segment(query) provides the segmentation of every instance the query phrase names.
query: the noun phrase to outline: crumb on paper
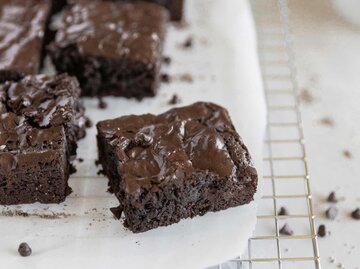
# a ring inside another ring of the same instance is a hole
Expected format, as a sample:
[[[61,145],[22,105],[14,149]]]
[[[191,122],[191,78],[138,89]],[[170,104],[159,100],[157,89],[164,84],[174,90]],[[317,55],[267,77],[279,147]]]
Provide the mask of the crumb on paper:
[[[191,74],[187,73],[185,73],[180,75],[179,76],[179,80],[183,82],[191,83],[193,82],[193,78]]]
[[[302,89],[299,95],[300,101],[305,104],[312,104],[314,102],[314,98],[313,96],[308,89]]]
[[[74,214],[70,214],[62,212],[51,212],[44,214],[45,213],[31,212],[27,212],[20,210],[2,210],[4,211],[0,211],[0,216],[7,217],[38,217],[44,219],[61,219],[73,216],[75,216]]]
[[[187,29],[190,25],[187,21],[183,20],[178,22],[173,22],[173,24],[178,30],[182,30]]]
[[[352,153],[348,150],[343,150],[343,156],[348,159],[352,159],[353,157]]]
[[[102,109],[106,109],[108,105],[103,99],[104,98],[99,97],[98,108]]]
[[[334,127],[335,126],[335,122],[332,118],[328,117],[324,117],[320,119],[319,122],[322,125],[330,127]]]
[[[188,36],[190,37],[187,37],[183,43],[181,43],[181,48],[185,49],[189,49],[193,47],[194,43],[194,38],[192,36]]]
[[[171,82],[171,78],[169,74],[164,73],[160,75],[161,82],[165,83],[169,83]]]
[[[173,105],[179,104],[181,101],[181,100],[178,96],[177,94],[174,94],[168,102],[168,104]]]

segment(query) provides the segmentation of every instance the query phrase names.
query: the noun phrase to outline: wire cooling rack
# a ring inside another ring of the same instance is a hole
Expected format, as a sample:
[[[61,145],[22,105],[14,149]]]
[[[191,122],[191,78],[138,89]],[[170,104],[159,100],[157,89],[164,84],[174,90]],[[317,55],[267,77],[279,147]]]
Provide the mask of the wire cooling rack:
[[[230,268],[269,269],[274,268],[287,269],[321,268],[311,194],[302,123],[297,95],[298,87],[296,78],[295,59],[292,46],[292,35],[289,18],[290,11],[287,0],[253,0],[251,3],[255,19],[258,37],[260,62],[262,69],[265,93],[268,110],[268,117],[267,136],[265,141],[264,164],[263,196],[259,203],[258,223],[253,237],[249,239],[247,251],[238,258],[219,266],[219,268]],[[282,235],[279,231],[286,222],[293,231],[293,235]],[[289,216],[277,215],[283,205],[289,210]]]

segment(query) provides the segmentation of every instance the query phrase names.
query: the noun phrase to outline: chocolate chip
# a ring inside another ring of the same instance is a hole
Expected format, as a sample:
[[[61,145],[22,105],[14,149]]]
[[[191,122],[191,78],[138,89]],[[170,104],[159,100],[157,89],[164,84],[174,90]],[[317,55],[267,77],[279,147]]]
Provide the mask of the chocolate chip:
[[[170,100],[169,99],[168,104],[173,105],[180,103],[180,99],[175,93]]]
[[[293,235],[294,232],[293,231],[286,222],[282,228],[281,228],[279,232],[281,233],[279,234],[287,235],[291,235],[289,236]]]
[[[107,107],[107,103],[101,98],[99,98],[98,108],[99,107],[101,109],[106,109]]]
[[[281,207],[278,213],[279,216],[284,215],[289,215],[289,214],[288,210],[284,207]]]
[[[333,203],[337,203],[338,201],[337,197],[336,196],[335,192],[331,192],[328,197],[327,200],[329,202]]]
[[[123,206],[121,205],[117,206],[119,207],[110,208],[110,210],[113,214],[116,219],[120,219],[121,216],[123,211]]]
[[[358,208],[354,211],[353,211],[351,215],[353,219],[360,220],[360,208]]]
[[[320,225],[318,228],[318,233],[317,231],[318,236],[323,237],[327,236],[326,235],[326,229],[325,225]]]
[[[93,123],[90,118],[86,117],[85,122],[85,127],[87,128],[91,128],[93,125]]]
[[[331,207],[327,209],[325,213],[326,217],[327,218],[331,220],[334,220],[336,217],[338,213],[338,209],[334,207]]]
[[[135,135],[135,142],[137,145],[146,147],[150,145],[153,141],[153,138],[149,135],[140,132]]]
[[[163,60],[163,63],[167,65],[171,64],[171,58],[167,56],[164,56],[162,60]]]
[[[32,254],[32,250],[28,244],[24,242],[19,245],[18,250],[19,254],[24,257],[30,256]]]
[[[164,73],[165,74],[161,74],[161,82],[166,83],[170,83],[171,81],[171,79],[169,75]]]
[[[186,48],[191,48],[193,45],[193,38],[191,37],[189,37],[183,42],[182,47],[188,49]]]

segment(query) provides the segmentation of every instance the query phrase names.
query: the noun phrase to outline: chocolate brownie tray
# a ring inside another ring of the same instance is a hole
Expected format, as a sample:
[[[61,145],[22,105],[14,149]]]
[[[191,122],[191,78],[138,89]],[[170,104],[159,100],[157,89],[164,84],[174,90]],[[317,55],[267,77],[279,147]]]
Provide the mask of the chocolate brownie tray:
[[[140,101],[135,98],[129,99],[122,97],[102,97],[101,102],[96,98],[84,97],[86,113],[94,124],[87,131],[86,137],[78,142],[77,158],[74,162],[77,172],[70,176],[69,185],[73,191],[61,204],[34,204],[11,206],[0,206],[0,268],[18,268],[26,264],[28,268],[47,268],[50,261],[52,268],[173,268],[204,268],[238,256],[243,250],[255,227],[256,219],[256,199],[248,204],[185,219],[175,224],[139,233],[134,233],[124,225],[124,218],[116,219],[110,209],[119,206],[119,201],[113,193],[108,192],[108,179],[103,175],[102,166],[95,164],[98,158],[96,122],[119,117],[126,115],[160,114],[174,108],[186,106],[199,102],[210,102],[227,109],[237,133],[241,136],[252,157],[260,180],[262,173],[262,153],[265,124],[265,106],[260,69],[258,63],[255,30],[249,5],[246,1],[230,0],[186,1],[185,12],[186,23],[179,24],[170,23],[167,32],[161,74],[162,82],[155,97],[147,97]],[[21,242],[27,242],[32,250],[32,255],[27,258],[19,257],[15,250]],[[51,73],[53,69],[46,62],[44,73]],[[208,156],[212,160],[217,160],[212,156]]]

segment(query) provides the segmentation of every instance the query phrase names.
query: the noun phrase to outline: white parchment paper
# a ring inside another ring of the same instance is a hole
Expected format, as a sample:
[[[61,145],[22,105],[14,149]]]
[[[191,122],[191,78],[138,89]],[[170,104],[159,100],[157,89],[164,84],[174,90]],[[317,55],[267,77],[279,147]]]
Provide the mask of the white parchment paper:
[[[0,216],[0,268],[14,269],[31,268],[43,269],[72,268],[127,268],[181,269],[202,268],[217,264],[240,255],[255,226],[256,218],[256,202],[244,206],[185,220],[172,226],[159,228],[145,233],[134,234],[123,228],[122,223],[113,218],[108,208],[118,205],[116,198],[107,192],[107,178],[95,175],[98,170],[94,163],[97,156],[95,137],[96,132],[94,127],[88,130],[87,137],[79,143],[78,157],[83,158],[84,162],[76,164],[78,171],[69,182],[74,191],[61,205],[42,205],[38,204],[6,207],[0,207],[2,212],[12,212],[16,210],[29,213],[36,216],[17,217]],[[164,112],[171,107],[167,102],[175,92],[182,100],[181,106],[198,101],[212,101],[224,106],[228,109],[237,129],[249,148],[261,177],[263,136],[265,124],[265,105],[263,95],[261,77],[257,59],[255,31],[248,2],[244,0],[187,0],[186,13],[189,26],[181,29],[171,25],[166,46],[166,54],[172,57],[172,64],[164,70],[174,78],[170,84],[163,84],[156,98],[149,98],[141,102],[119,98],[104,98],[109,107],[104,111],[97,108],[97,100],[85,99],[87,113],[94,122],[127,114],[156,113]],[[26,258],[20,257],[17,252],[18,244],[23,241],[28,242],[33,250],[33,254]],[[194,39],[193,48],[181,49],[181,43],[190,36]],[[185,74],[191,76],[193,82],[187,82],[180,78]],[[51,216],[54,212],[56,216],[45,219],[38,216]],[[59,213],[66,214],[63,218]]]

